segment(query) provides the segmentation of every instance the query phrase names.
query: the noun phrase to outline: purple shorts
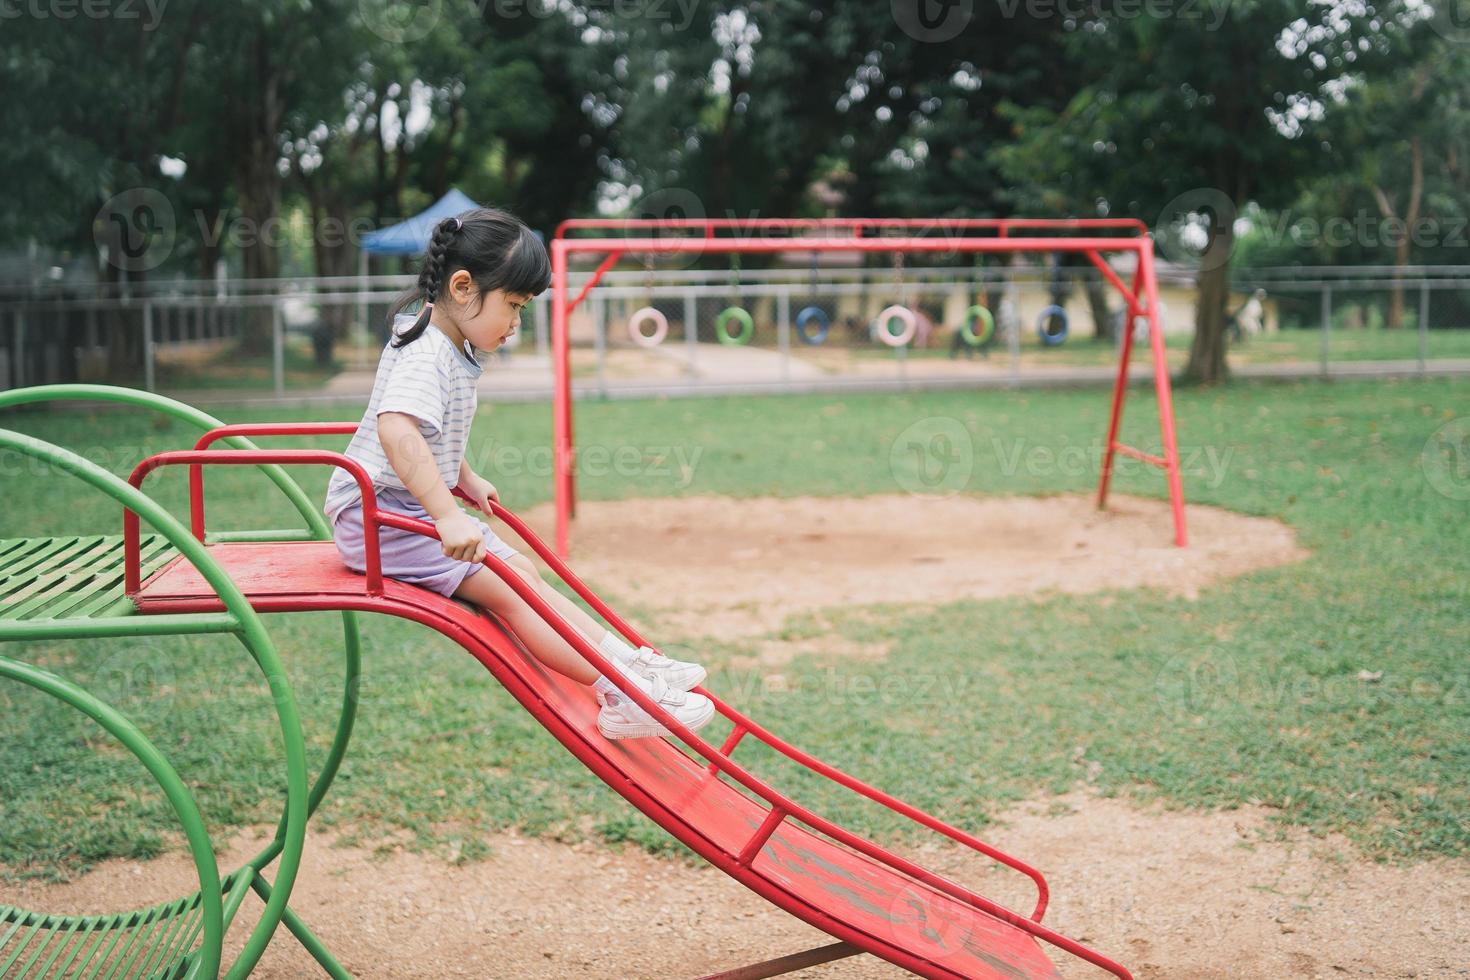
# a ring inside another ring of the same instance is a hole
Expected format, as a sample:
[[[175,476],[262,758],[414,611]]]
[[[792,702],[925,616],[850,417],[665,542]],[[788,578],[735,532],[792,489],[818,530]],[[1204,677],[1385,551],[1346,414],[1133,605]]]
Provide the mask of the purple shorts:
[[[448,597],[453,596],[465,578],[481,569],[483,565],[445,557],[439,540],[400,529],[379,526],[379,545],[382,575],[407,583],[423,587]],[[336,546],[345,565],[354,572],[365,575],[366,565],[361,501],[339,512],[333,527]],[[409,492],[379,487],[376,494],[379,508],[395,512],[433,524],[433,520]],[[501,539],[481,519],[473,518],[480,527],[488,552],[503,560],[508,560],[519,553]]]

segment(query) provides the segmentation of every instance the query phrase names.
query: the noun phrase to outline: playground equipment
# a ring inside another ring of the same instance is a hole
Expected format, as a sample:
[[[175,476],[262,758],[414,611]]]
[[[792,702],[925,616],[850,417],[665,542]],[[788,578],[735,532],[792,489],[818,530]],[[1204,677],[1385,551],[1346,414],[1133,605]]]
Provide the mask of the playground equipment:
[[[730,304],[718,314],[715,323],[715,332],[718,341],[723,344],[733,346],[743,345],[749,342],[754,334],[754,321],[750,313],[739,305],[739,294],[740,280],[738,255],[732,257],[730,285]],[[739,333],[732,333],[729,328],[731,322],[739,323]]]
[[[1134,341],[1133,330],[1123,331],[1097,494],[1098,507],[1105,507],[1116,455],[1120,454],[1160,468],[1165,472],[1173,516],[1175,545],[1185,547],[1188,541],[1182,484],[1151,237],[1137,219],[755,219],[572,219],[560,223],[551,243],[552,277],[552,336],[555,389],[553,408],[553,450],[557,556],[569,555],[570,523],[575,513],[575,452],[568,317],[623,255],[629,252],[758,254],[791,251],[825,251],[914,253],[1081,253],[1124,298],[1128,323],[1146,323],[1159,418],[1161,455],[1150,454],[1118,439]],[[601,260],[575,296],[568,296],[568,265],[574,256],[601,256]],[[1132,254],[1137,264],[1131,289],[1102,256],[1111,253]],[[578,237],[581,232],[604,232],[604,237]],[[884,325],[893,312],[892,306],[879,315]],[[1000,321],[1008,322],[1003,302]],[[892,336],[883,325],[879,337]]]
[[[825,310],[817,304],[818,276],[818,254],[815,250],[811,256],[811,283],[810,288],[811,304],[801,309],[795,319],[796,332],[799,338],[808,345],[821,345],[827,338],[830,327],[830,319]]]
[[[1037,321],[1037,331],[1042,344],[1046,346],[1059,346],[1065,342],[1069,333],[1069,320],[1065,308],[1059,305],[1049,305],[1039,313]]]
[[[114,916],[59,916],[0,907],[0,975],[19,964],[21,977],[86,966],[92,975],[193,979],[216,976],[222,938],[249,890],[266,901],[261,918],[227,976],[245,977],[282,921],[333,978],[350,976],[287,905],[301,853],[306,821],[329,788],[350,738],[359,665],[355,612],[378,612],[419,622],[451,638],[477,659],[577,759],[671,835],[766,900],[831,934],[838,942],[717,976],[767,977],[867,951],[925,977],[1057,977],[1042,942],[1122,978],[1131,976],[1123,966],[1042,925],[1049,894],[1042,874],[1014,857],[799,750],[707,690],[731,731],[718,748],[689,731],[631,685],[508,565],[491,555],[484,561],[587,660],[672,731],[671,738],[609,742],[596,729],[597,704],[588,690],[540,667],[498,620],[465,604],[382,576],[376,549],[377,528],[387,525],[434,537],[432,525],[378,509],[365,470],[342,454],[314,450],[257,448],[248,437],[348,435],[355,424],[321,423],[226,425],[187,406],[145,393],[85,385],[62,385],[5,393],[0,407],[57,399],[117,401],[157,409],[207,429],[191,449],[150,455],[125,482],[62,448],[0,428],[0,447],[47,462],[86,481],[124,506],[121,539],[31,538],[0,542],[5,588],[0,594],[0,640],[109,637],[202,632],[235,633],[271,679],[285,750],[288,790],[284,816],[268,854],[223,879],[185,784],[121,716],[75,686],[10,658],[0,657],[0,675],[30,684],[86,711],[132,748],[165,789],[185,828],[202,887],[178,902]],[[1029,915],[1012,911],[810,811],[732,758],[744,739],[751,737],[810,771],[1030,878],[1037,898]],[[331,751],[316,782],[308,788],[296,702],[260,619],[264,614],[335,609],[344,616],[346,691]],[[219,465],[260,467],[301,511],[306,529],[209,532],[205,525],[204,468]],[[319,512],[281,469],[281,464],[343,465],[364,488],[367,574],[353,574],[342,565]],[[631,643],[647,642],[583,583],[517,516],[497,504],[493,511],[570,587]],[[148,474],[171,465],[188,467],[191,527],[186,529],[141,491]],[[278,858],[274,883],[264,877],[265,866]],[[144,536],[140,518],[159,532]]]
[[[989,309],[983,305],[977,304],[968,308],[965,321],[961,326],[959,332],[961,339],[967,344],[974,347],[982,347],[993,338],[995,329],[995,320]]]

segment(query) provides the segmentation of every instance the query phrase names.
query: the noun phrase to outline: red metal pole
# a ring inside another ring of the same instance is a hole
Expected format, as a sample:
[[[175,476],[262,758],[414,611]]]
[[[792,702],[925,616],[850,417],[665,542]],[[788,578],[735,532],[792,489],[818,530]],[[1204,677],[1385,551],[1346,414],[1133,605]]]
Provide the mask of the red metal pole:
[[[380,597],[383,593],[378,528],[380,522],[373,485],[362,465],[344,454],[314,450],[248,450],[213,450],[173,451],[156,454],[140,462],[129,476],[129,483],[139,490],[146,476],[154,470],[167,465],[214,464],[226,465],[297,464],[329,464],[345,468],[357,481],[362,498],[367,595]],[[123,529],[125,556],[125,592],[131,596],[141,589],[139,548],[140,518],[134,510],[124,508]]]
[[[551,242],[552,277],[552,340],[555,389],[553,400],[553,476],[556,520],[555,537],[556,554],[563,559],[569,555],[569,521],[574,512],[574,478],[572,470],[572,397],[570,383],[567,290],[567,242],[559,239]]]
[[[1157,283],[1153,257],[1152,244],[1150,240],[1139,247],[1140,267],[1150,329],[1150,339],[1154,365],[1155,384],[1166,472],[1174,521],[1176,546],[1186,547],[1188,542],[1184,501],[1173,410],[1171,385],[1158,306]]]
[[[1112,397],[1109,422],[1105,439],[1104,454],[1099,481],[1097,505],[1100,510],[1105,507],[1112,473],[1128,379],[1128,372],[1133,342],[1134,322],[1138,312],[1136,293],[1128,291],[1115,276],[1112,281],[1125,300],[1126,306],[1121,343],[1119,364]],[[1143,249],[1139,250],[1140,276]]]

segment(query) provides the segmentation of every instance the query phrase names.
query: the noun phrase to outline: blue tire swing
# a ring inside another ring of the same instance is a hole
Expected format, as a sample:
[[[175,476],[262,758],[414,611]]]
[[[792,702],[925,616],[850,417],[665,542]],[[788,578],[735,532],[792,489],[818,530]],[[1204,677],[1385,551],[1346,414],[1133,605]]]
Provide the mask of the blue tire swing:
[[[739,305],[739,253],[733,253],[732,258],[730,290],[731,288],[731,303],[717,315],[715,323],[716,340],[727,346],[741,346],[750,342],[754,334],[754,324],[752,315]],[[739,324],[739,333],[730,333],[729,325],[732,321]]]
[[[1069,332],[1069,321],[1066,311],[1062,306],[1053,304],[1046,307],[1040,312],[1037,322],[1038,337],[1043,345],[1049,347],[1059,346],[1065,342]]]
[[[1051,276],[1051,304],[1045,307],[1038,316],[1037,323],[1038,336],[1043,346],[1052,347],[1059,346],[1065,342],[1069,333],[1069,319],[1065,309],[1062,305],[1067,292],[1065,275],[1063,270],[1061,253],[1053,253],[1050,260]]]
[[[797,336],[803,343],[814,346],[824,343],[829,333],[830,319],[825,310],[814,303],[817,290],[817,253],[813,251],[811,261],[811,282],[810,293],[813,303],[801,309],[797,314],[794,322]],[[815,329],[811,328],[812,323],[816,324]]]

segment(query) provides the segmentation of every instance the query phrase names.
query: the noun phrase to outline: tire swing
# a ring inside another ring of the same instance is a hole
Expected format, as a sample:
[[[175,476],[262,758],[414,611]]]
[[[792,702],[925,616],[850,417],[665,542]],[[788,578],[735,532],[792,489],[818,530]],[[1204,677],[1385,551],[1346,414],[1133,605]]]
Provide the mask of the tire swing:
[[[1038,335],[1043,345],[1049,347],[1059,346],[1066,341],[1069,331],[1069,323],[1067,314],[1064,308],[1058,305],[1049,305],[1042,310],[1038,317],[1037,324]]]
[[[994,338],[995,328],[995,320],[989,309],[982,304],[971,305],[966,312],[964,321],[959,328],[959,334],[962,340],[971,347],[978,348],[985,346]]]
[[[903,257],[901,252],[895,252],[894,263],[895,285],[900,301],[887,307],[878,314],[877,323],[877,338],[888,346],[898,349],[906,346],[913,340],[917,332],[917,318],[913,311],[904,304],[905,296],[905,289],[902,275]],[[891,327],[894,320],[899,321],[900,329],[898,333],[894,333]]]
[[[731,304],[719,313],[715,322],[715,332],[717,340],[722,344],[729,346],[740,346],[749,343],[754,333],[754,324],[752,315],[739,305],[739,258],[737,253],[732,258],[730,289],[731,295]],[[740,325],[739,333],[730,333],[729,324],[733,321]]]
[[[811,260],[810,303],[799,311],[795,319],[796,334],[803,343],[814,346],[822,344],[827,338],[830,326],[830,319],[825,310],[816,304],[817,282],[817,252],[813,251]],[[808,330],[812,323],[816,324],[815,328]]]
[[[657,347],[666,339],[669,329],[667,317],[653,305],[652,254],[645,256],[645,285],[647,293],[646,305],[634,311],[628,319],[627,327],[630,339],[635,345],[645,348]],[[645,333],[644,324],[652,322],[653,328],[652,333]]]

